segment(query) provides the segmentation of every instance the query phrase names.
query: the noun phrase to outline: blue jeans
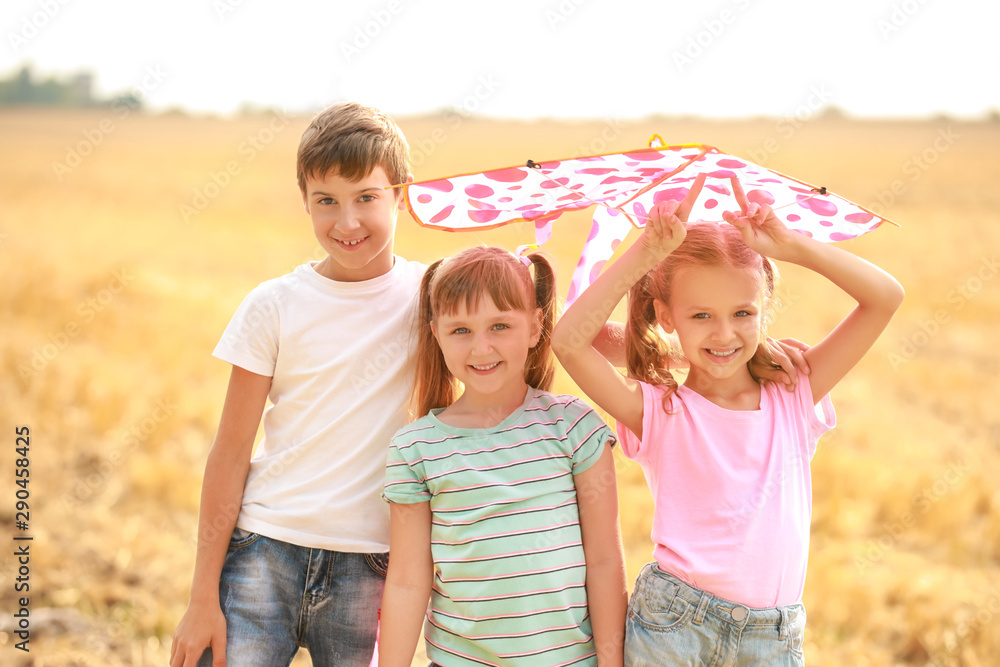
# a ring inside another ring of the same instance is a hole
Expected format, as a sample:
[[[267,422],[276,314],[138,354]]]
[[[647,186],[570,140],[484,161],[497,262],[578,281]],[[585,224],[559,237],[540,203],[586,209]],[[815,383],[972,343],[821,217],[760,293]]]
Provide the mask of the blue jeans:
[[[625,666],[650,667],[666,665],[690,665],[746,667],[756,666],[805,667],[802,646],[806,615],[802,604],[764,609],[749,608],[702,591],[659,569],[655,563],[648,563],[640,573],[628,608],[625,644]]]
[[[220,580],[220,601],[227,625],[226,663],[238,667],[272,667],[289,665],[300,647],[307,647],[315,667],[369,667],[373,654],[388,554],[345,553],[297,546],[236,528],[230,543]],[[198,663],[199,667],[211,667],[213,650],[207,649]]]

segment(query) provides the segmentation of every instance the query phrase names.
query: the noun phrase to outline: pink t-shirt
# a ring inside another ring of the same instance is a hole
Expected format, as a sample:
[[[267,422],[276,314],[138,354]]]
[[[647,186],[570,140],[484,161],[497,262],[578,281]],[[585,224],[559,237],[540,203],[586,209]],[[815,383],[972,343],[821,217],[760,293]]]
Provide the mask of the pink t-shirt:
[[[806,575],[812,502],[810,464],[819,436],[835,426],[836,418],[829,395],[813,406],[808,377],[802,375],[795,393],[771,382],[762,386],[759,410],[733,411],[721,407],[682,385],[669,403],[670,415],[661,407],[666,388],[640,383],[643,395],[643,441],[619,423],[618,430],[623,452],[641,465],[655,502],[653,526],[654,557],[661,569],[702,590],[749,607],[764,608],[799,603]]]

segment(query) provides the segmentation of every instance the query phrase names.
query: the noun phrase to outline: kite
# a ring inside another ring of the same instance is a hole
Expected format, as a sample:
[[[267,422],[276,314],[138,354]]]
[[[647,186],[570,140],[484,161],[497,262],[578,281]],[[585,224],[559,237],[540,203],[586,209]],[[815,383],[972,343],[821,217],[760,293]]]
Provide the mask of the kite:
[[[567,305],[592,283],[632,227],[643,228],[649,211],[662,201],[683,200],[697,175],[707,174],[706,184],[688,219],[722,222],[722,210],[740,210],[730,183],[736,177],[750,202],[770,205],[788,227],[827,243],[859,237],[890,220],[830,192],[703,144],[664,145],[656,134],[645,149],[544,162],[528,160],[527,164],[404,184],[406,204],[413,218],[422,226],[452,231],[482,230],[525,221],[535,224],[535,248],[550,239],[552,222],[565,212],[596,206],[592,227],[575,269],[567,297]]]

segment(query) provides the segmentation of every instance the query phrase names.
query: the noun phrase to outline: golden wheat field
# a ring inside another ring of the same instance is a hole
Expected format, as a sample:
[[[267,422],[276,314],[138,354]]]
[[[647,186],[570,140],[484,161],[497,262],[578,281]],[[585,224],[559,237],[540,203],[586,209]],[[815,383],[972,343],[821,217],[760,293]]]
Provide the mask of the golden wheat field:
[[[0,111],[0,402],[3,406],[0,451],[0,665],[166,665],[173,629],[185,609],[193,564],[201,473],[221,409],[229,368],[210,353],[238,303],[253,286],[320,255],[294,181],[295,148],[308,118],[269,113],[228,119],[121,112]],[[639,121],[494,121],[444,113],[399,121],[411,144],[417,179],[519,163],[641,147],[655,131],[668,141],[709,143],[875,208],[899,223],[842,245],[887,269],[903,283],[908,297],[889,329],[869,355],[833,393],[840,425],[823,439],[813,463],[815,500],[809,575],[805,586],[807,663],[816,666],[1000,666],[1000,392],[1000,352],[994,338],[1000,321],[1000,123],[855,121],[837,117],[732,121],[656,118]],[[849,301],[821,279],[783,266],[782,309],[770,335],[815,342],[847,313]],[[517,245],[533,241],[527,224],[472,235],[423,230],[401,213],[396,251],[426,262],[471,244]],[[651,501],[638,466],[618,457],[621,515],[630,580],[650,557]],[[559,220],[547,249],[556,258],[564,292],[590,223],[586,212]],[[21,597],[29,597],[30,653],[16,649]],[[17,492],[28,488],[29,529],[18,529]],[[17,451],[17,427],[30,428],[28,463]],[[16,486],[16,471],[28,465],[31,483]],[[575,393],[575,387],[561,375],[556,390]],[[27,566],[14,552],[27,543]]]

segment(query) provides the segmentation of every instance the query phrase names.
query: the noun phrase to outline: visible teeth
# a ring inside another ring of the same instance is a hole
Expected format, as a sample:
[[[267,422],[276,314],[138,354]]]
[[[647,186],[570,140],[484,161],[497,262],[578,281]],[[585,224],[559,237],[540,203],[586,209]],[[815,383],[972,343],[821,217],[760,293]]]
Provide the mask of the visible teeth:
[[[721,352],[708,349],[708,353],[717,356],[727,356],[735,352],[736,350],[735,348],[727,351],[721,351]]]
[[[358,240],[350,241],[341,241],[342,244],[349,246],[354,246],[362,242],[365,239],[356,239]]]
[[[500,362],[496,362],[486,365],[472,365],[473,368],[477,370],[484,371],[489,370],[499,365]]]

